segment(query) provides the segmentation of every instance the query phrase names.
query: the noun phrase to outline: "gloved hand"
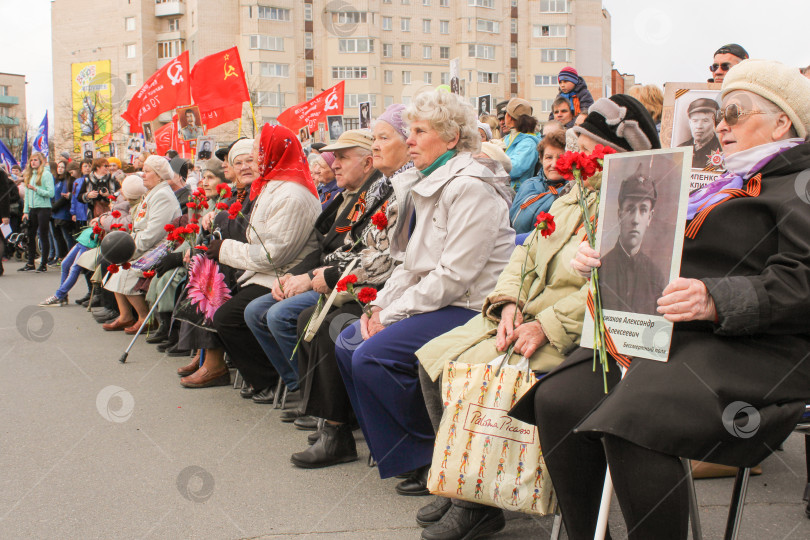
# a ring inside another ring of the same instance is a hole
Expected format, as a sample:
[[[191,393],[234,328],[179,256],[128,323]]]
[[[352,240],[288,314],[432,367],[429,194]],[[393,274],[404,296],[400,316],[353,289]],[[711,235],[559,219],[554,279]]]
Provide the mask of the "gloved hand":
[[[183,253],[169,253],[160,260],[153,268],[157,275],[161,275],[175,268],[182,266],[183,262]]]
[[[213,239],[208,245],[208,249],[206,252],[206,256],[210,259],[214,260],[218,260],[221,247],[223,240],[219,239]]]

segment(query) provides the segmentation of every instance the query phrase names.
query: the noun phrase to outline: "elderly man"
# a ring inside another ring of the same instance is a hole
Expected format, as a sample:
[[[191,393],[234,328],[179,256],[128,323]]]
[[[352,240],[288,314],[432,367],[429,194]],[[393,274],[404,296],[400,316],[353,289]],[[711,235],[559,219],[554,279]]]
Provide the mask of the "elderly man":
[[[715,131],[716,117],[720,107],[715,100],[704,98],[692,101],[687,110],[691,135],[690,139],[679,145],[681,147],[693,147],[692,169],[701,169],[712,165],[711,155],[721,152],[721,146]]]
[[[737,44],[729,44],[721,47],[714,53],[713,63],[709,68],[714,76],[707,81],[718,83],[722,83],[726,74],[731,67],[749,58],[747,51],[741,46]]]
[[[271,293],[255,299],[245,309],[245,321],[269,359],[270,365],[261,356],[242,360],[254,362],[253,371],[278,372],[288,389],[295,392],[299,387],[296,358],[292,358],[297,338],[297,320],[302,311],[316,304],[319,294],[313,289],[326,278],[323,271],[325,257],[333,252],[345,250],[344,238],[350,230],[368,221],[375,208],[367,205],[368,189],[381,175],[373,166],[371,147],[374,140],[369,130],[349,130],[342,133],[335,143],[321,150],[335,154],[333,165],[338,186],[343,189],[317,219],[314,226],[318,248],[274,284]],[[252,398],[255,403],[269,403],[273,401],[273,388],[259,388]]]

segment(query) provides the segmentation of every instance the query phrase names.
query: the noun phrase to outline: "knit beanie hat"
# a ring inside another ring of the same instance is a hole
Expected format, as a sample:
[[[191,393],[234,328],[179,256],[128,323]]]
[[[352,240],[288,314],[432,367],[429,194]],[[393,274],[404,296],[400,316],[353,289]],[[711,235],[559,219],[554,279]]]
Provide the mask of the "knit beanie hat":
[[[143,164],[154,170],[162,181],[166,181],[174,177],[174,173],[167,159],[161,156],[155,155],[150,155]]]
[[[479,129],[484,131],[486,138],[487,142],[488,141],[493,138],[492,137],[492,131],[489,125],[485,123],[479,121],[477,125],[478,129]]]
[[[189,166],[189,162],[181,157],[174,157],[170,162],[170,166],[174,173],[175,174],[181,176],[185,181],[188,176]]]
[[[577,71],[572,67],[568,66],[561,69],[558,75],[558,81],[567,81],[576,84],[579,82],[579,76]]]
[[[202,171],[204,174],[207,170],[216,176],[223,182],[225,182],[225,178],[224,171],[222,166],[223,162],[215,157],[213,157],[203,162]]]
[[[384,112],[381,116],[377,118],[377,121],[383,121],[389,123],[403,138],[408,139],[408,131],[404,121],[402,115],[406,107],[401,104],[391,104]]]
[[[507,173],[511,172],[512,166],[511,161],[502,148],[495,144],[490,142],[481,142],[481,152],[488,156],[491,159],[500,163]]]
[[[254,139],[245,138],[236,141],[233,145],[228,154],[228,159],[230,164],[233,165],[235,158],[241,155],[247,154],[251,154],[253,150]]]
[[[607,98],[602,98],[596,101],[589,109],[589,114],[582,124],[570,129],[578,135],[584,134],[598,143],[608,146],[620,152],[660,149],[661,145],[654,121],[644,106],[633,97],[623,94],[617,94]]]
[[[761,96],[779,107],[790,119],[799,137],[806,138],[810,129],[810,80],[805,77],[796,69],[775,61],[749,59],[741,62],[730,69],[723,81],[721,93],[721,98],[735,90],[745,90]]]
[[[132,174],[128,176],[122,181],[121,192],[126,199],[131,200],[137,200],[147,193],[147,188],[143,185],[143,180],[140,176]]]

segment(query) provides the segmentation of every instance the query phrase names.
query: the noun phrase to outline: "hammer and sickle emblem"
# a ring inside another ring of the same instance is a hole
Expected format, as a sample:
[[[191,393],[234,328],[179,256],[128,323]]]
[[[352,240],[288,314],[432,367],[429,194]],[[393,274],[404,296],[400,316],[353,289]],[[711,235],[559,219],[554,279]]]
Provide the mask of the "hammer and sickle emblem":
[[[337,109],[337,101],[338,97],[336,92],[332,92],[332,93],[328,95],[325,101],[325,110],[327,111],[333,109]]]
[[[224,80],[231,76],[238,76],[235,68],[227,63],[229,59],[229,54],[226,54],[224,58],[224,64],[223,68],[225,73]]]
[[[169,66],[167,70],[167,76],[170,78],[172,86],[174,86],[178,84],[184,80],[182,75],[183,67],[179,60],[175,59]]]

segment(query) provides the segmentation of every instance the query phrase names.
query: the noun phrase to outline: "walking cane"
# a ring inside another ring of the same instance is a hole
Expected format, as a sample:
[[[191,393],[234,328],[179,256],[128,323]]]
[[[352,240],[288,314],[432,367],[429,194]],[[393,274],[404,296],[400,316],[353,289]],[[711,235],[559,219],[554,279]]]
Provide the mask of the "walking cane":
[[[172,283],[175,276],[181,267],[179,267],[174,269],[168,281],[159,294],[153,305],[148,313],[144,323],[140,327],[132,339],[125,351],[119,359],[119,363],[125,363],[130,351],[143,330],[150,320],[160,301],[165,294]]]

